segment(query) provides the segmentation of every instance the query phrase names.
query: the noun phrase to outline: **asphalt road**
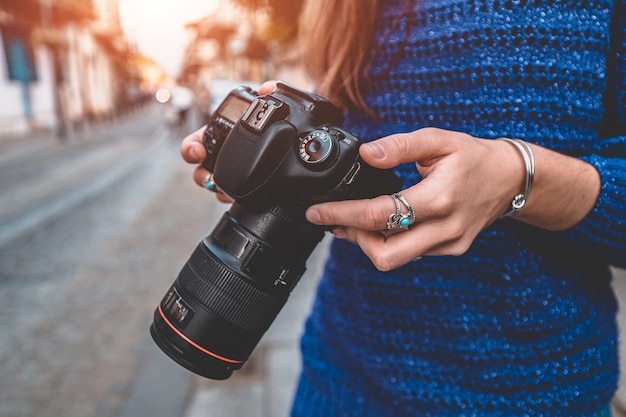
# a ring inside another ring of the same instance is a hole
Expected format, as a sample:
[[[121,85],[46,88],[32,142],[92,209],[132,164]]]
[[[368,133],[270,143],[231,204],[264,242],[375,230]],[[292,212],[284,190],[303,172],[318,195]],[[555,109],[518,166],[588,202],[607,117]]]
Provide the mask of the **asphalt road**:
[[[104,123],[75,134],[69,143],[61,144],[54,137],[43,135],[17,140],[4,140],[0,154],[0,312],[3,323],[0,327],[0,417],[59,417],[120,416],[136,389],[135,379],[152,343],[147,333],[154,309],[199,240],[210,231],[213,213],[221,215],[225,208],[191,182],[191,168],[178,156],[179,135],[169,133],[164,125],[160,107],[153,107],[131,117],[111,123]],[[172,365],[172,376],[180,392],[188,393],[191,375]],[[150,415],[148,409],[134,416]],[[162,405],[156,397],[151,404]],[[172,362],[163,355],[163,364]]]

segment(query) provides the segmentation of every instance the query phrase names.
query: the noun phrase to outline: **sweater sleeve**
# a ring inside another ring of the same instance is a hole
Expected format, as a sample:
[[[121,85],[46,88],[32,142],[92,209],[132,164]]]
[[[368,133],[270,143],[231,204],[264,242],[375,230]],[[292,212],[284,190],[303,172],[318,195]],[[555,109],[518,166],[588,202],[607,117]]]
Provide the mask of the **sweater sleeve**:
[[[576,226],[563,233],[566,239],[581,246],[589,253],[605,259],[607,263],[622,268],[626,268],[626,157],[621,151],[622,157],[606,157],[596,154],[583,158],[597,169],[601,178],[601,191],[595,206],[585,219]],[[622,149],[626,144],[626,136],[619,138]]]
[[[600,194],[594,207],[584,220],[570,230],[563,232],[565,238],[581,246],[586,252],[604,259],[611,265],[626,268],[626,7],[623,1],[616,1],[612,24],[611,52],[607,63],[607,70],[609,86],[605,94],[605,115],[603,136],[583,159],[594,166],[600,174],[602,184]]]

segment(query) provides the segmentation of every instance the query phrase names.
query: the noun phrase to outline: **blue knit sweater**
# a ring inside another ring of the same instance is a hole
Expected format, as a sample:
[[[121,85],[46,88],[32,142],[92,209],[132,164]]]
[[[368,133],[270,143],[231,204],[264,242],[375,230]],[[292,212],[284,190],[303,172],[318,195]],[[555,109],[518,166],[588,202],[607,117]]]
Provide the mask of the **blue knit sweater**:
[[[482,138],[517,137],[591,162],[602,175],[602,191],[596,206],[583,222],[566,232],[548,232],[510,219],[500,220],[479,235],[467,254],[457,257],[427,257],[388,273],[378,272],[356,245],[335,240],[302,341],[303,369],[293,409],[293,416],[455,416],[588,416],[610,403],[618,381],[616,302],[611,289],[609,265],[626,267],[626,4],[619,9],[609,0],[420,0],[407,9],[403,0],[384,1],[368,63],[363,69],[368,104],[381,117],[377,120],[357,111],[347,111],[346,128],[365,140],[428,126],[460,131]],[[420,180],[413,164],[397,168],[407,188]]]

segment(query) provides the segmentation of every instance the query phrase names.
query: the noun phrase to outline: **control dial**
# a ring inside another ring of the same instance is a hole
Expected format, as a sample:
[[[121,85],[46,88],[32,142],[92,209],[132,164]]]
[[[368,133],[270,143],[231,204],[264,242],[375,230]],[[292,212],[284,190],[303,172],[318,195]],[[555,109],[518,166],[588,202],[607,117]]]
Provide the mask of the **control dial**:
[[[332,134],[324,130],[315,130],[310,133],[304,138],[300,144],[299,151],[300,158],[305,162],[311,164],[320,164],[327,160],[336,153],[337,146],[336,141]]]

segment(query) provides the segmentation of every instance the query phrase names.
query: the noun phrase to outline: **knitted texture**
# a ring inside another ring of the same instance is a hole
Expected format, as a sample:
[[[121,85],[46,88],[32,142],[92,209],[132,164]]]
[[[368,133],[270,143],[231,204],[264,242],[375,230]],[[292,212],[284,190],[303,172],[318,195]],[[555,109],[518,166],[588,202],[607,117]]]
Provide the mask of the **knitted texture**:
[[[347,112],[345,127],[366,141],[391,134],[431,126],[464,132],[480,138],[517,137],[584,159],[596,166],[604,183],[597,205],[582,223],[564,232],[547,232],[510,219],[500,220],[481,233],[467,253],[458,257],[426,257],[389,273],[378,272],[357,246],[338,240],[334,242],[302,340],[303,369],[293,408],[293,416],[457,416],[592,416],[610,402],[618,382],[616,303],[611,289],[609,264],[626,266],[626,136],[626,93],[626,17],[608,0],[421,0],[407,8],[403,0],[384,1],[368,64],[364,68],[365,99],[379,118],[375,119],[355,110]],[[406,188],[421,180],[413,165],[409,164],[397,168]]]

